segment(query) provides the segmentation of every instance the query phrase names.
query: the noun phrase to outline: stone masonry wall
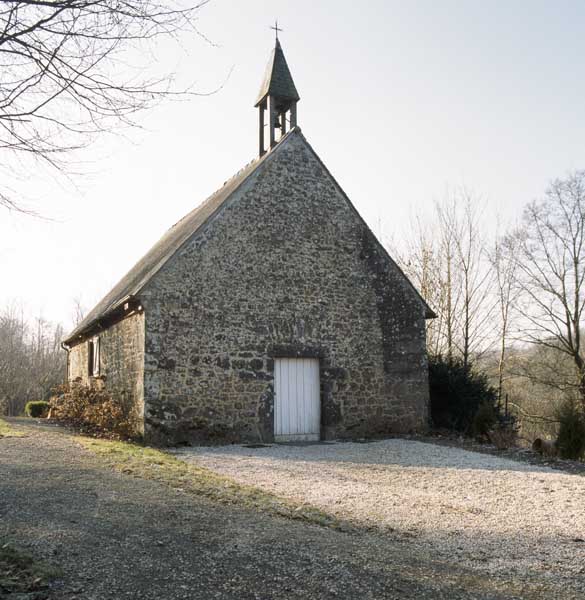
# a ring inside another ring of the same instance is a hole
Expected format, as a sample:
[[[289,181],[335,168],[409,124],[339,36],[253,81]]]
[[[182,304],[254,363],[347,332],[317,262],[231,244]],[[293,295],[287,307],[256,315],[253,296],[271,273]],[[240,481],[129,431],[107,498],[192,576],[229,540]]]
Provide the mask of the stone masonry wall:
[[[116,401],[120,402],[126,409],[135,425],[136,435],[143,435],[144,429],[143,373],[144,369],[144,314],[138,312],[114,324],[100,333],[100,374],[98,378],[90,377],[88,366],[88,342],[84,341],[72,347],[69,352],[69,382],[79,378],[84,385],[97,385],[105,387]]]
[[[139,296],[145,308],[145,426],[147,438],[162,443],[211,438],[272,441],[274,395],[273,374],[275,357],[319,357],[321,370],[322,438],[363,436],[426,428],[428,393],[424,306],[404,277],[382,252],[371,234],[318,160],[300,133],[292,133],[223,207],[220,213],[194,237],[156,274]]]

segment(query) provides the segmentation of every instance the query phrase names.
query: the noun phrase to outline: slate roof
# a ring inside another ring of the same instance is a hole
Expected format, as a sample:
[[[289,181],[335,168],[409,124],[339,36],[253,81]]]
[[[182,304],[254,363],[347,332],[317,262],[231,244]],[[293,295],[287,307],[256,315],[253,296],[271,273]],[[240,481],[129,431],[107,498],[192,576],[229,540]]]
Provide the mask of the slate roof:
[[[106,317],[130,298],[136,295],[150,279],[178,249],[216,213],[224,203],[274,152],[270,152],[259,158],[254,160],[239,171],[218,190],[169,229],[159,240],[88,314],[64,340],[66,344],[72,342],[86,332],[101,319]],[[292,133],[298,129],[293,129],[279,142],[278,148]]]
[[[258,107],[268,94],[284,100],[297,101],[300,99],[285,58],[280,43],[277,38],[275,47],[268,62],[264,79],[255,106]]]

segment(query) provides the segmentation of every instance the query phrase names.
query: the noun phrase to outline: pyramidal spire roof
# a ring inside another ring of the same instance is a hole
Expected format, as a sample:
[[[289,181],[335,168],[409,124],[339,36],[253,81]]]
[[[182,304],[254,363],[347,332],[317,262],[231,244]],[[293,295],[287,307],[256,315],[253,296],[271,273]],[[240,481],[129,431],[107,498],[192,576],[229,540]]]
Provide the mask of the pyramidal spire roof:
[[[275,47],[268,62],[265,76],[255,106],[258,107],[265,98],[269,95],[285,100],[296,101],[301,100],[297,91],[278,38],[277,37]]]

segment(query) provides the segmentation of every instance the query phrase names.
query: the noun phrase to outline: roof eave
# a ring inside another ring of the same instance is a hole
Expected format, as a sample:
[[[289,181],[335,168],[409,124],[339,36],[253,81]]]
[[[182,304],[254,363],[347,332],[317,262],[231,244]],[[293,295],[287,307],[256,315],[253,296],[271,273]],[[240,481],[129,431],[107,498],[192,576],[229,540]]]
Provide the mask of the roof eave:
[[[267,92],[262,95],[262,91],[260,96],[259,96],[257,101],[254,107],[257,108],[265,101],[269,94]]]
[[[296,102],[300,101],[300,96],[296,95],[297,96],[284,96],[274,95],[274,99],[286,102]],[[263,96],[259,96],[259,98],[254,106],[257,108],[262,104],[263,104],[270,94],[268,90]]]
[[[67,337],[62,340],[62,344],[70,346],[73,343],[82,340],[95,331],[107,329],[108,325],[104,327],[103,323],[108,321],[119,312],[121,306],[122,307],[128,303],[132,303],[133,308],[137,305],[138,301],[133,294],[129,294],[113,304],[97,318],[92,320],[82,327],[74,329]]]

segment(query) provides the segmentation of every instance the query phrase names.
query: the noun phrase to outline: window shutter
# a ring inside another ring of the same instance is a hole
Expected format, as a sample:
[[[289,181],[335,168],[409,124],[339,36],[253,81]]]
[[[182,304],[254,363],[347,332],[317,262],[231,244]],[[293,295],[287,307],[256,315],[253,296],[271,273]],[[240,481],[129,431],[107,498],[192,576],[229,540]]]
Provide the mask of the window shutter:
[[[100,339],[97,335],[88,341],[88,375],[94,377],[99,376],[100,372]]]
[[[100,338],[95,336],[94,341],[94,376],[98,376],[100,373]]]

